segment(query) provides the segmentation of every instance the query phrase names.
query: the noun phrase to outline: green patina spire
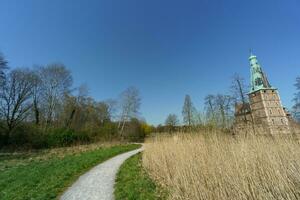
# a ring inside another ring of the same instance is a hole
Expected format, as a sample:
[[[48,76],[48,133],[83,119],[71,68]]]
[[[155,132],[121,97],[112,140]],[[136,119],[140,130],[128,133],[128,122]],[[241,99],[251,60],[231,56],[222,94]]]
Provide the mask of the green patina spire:
[[[249,59],[251,68],[251,88],[250,93],[252,93],[262,89],[274,89],[269,83],[266,76],[262,70],[261,66],[259,64],[256,56],[252,54],[252,52],[251,51]]]

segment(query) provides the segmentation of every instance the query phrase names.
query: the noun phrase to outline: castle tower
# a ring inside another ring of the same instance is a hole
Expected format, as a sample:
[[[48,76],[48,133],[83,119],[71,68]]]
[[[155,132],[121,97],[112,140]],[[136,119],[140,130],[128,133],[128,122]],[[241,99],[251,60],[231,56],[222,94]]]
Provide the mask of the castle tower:
[[[273,134],[286,134],[290,133],[289,122],[285,111],[282,105],[279,94],[277,89],[271,86],[266,76],[258,62],[257,57],[251,54],[249,58],[251,70],[251,87],[249,95],[250,106],[251,110],[252,119],[253,119],[257,135],[258,134],[264,133]]]

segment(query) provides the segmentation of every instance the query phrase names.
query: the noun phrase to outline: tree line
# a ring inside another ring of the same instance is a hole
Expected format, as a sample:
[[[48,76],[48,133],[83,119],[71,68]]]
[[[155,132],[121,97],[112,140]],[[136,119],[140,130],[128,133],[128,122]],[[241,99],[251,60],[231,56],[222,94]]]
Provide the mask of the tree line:
[[[134,87],[130,87],[123,91],[117,99],[111,99],[103,101],[98,101],[89,96],[88,88],[85,84],[78,87],[73,87],[73,78],[71,73],[63,63],[53,63],[40,66],[36,65],[31,68],[18,68],[10,69],[9,64],[1,53],[0,55],[0,146],[27,146],[37,148],[43,148],[55,146],[63,146],[78,143],[85,143],[103,140],[123,140],[140,141],[149,133],[155,131],[174,131],[179,129],[190,130],[195,128],[208,127],[216,127],[224,129],[230,128],[234,119],[234,108],[237,103],[247,104],[248,100],[247,92],[248,88],[243,78],[237,74],[233,76],[230,91],[224,94],[208,94],[204,100],[205,105],[203,111],[195,107],[189,94],[185,96],[182,111],[182,123],[180,123],[179,117],[174,114],[169,114],[164,124],[155,128],[147,124],[140,116],[141,97],[138,89]],[[295,85],[296,91],[293,100],[292,114],[297,121],[300,122],[300,77],[297,77]]]
[[[232,78],[230,89],[227,94],[210,94],[205,97],[204,102],[205,106],[202,112],[196,109],[191,99],[190,95],[185,95],[182,111],[182,123],[180,123],[179,117],[175,114],[169,114],[166,119],[164,125],[159,125],[156,129],[160,132],[169,131],[169,132],[181,130],[185,131],[185,130],[189,131],[193,129],[201,128],[206,127],[217,127],[223,129],[228,129],[232,126],[234,119],[234,112],[236,104],[240,104],[245,105],[249,101],[247,93],[249,88],[245,82],[244,78],[237,74],[235,74]],[[294,85],[296,90],[293,100],[293,105],[291,109],[291,112],[295,120],[300,123],[300,76],[297,77]]]
[[[139,112],[141,103],[140,91],[134,87],[130,87],[120,94],[119,99],[111,99],[103,101],[97,101],[88,95],[88,89],[86,85],[82,85],[76,88],[73,85],[73,78],[71,73],[63,63],[54,63],[41,66],[35,66],[31,68],[17,68],[9,69],[9,64],[1,53],[0,56],[0,146],[25,146],[37,148],[42,148],[56,146],[63,146],[78,143],[84,143],[102,140],[131,140],[135,141],[142,140],[146,134],[153,128],[140,118]]]

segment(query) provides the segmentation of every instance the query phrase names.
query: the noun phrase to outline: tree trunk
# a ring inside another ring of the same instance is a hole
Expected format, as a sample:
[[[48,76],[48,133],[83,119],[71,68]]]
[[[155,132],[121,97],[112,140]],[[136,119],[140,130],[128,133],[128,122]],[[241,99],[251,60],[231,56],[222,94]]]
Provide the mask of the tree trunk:
[[[35,124],[38,125],[39,125],[40,121],[40,115],[37,103],[37,101],[35,98],[34,102],[34,106],[35,120]]]
[[[75,108],[74,108],[71,113],[69,119],[67,121],[66,127],[69,128],[70,128],[70,126],[72,123],[76,110]]]
[[[120,134],[121,133],[120,135],[123,136],[123,132],[125,124],[125,120],[124,119],[122,126]]]
[[[245,97],[243,92],[242,85],[239,79],[237,79],[237,82],[241,98],[243,107],[244,108],[246,104]],[[246,113],[243,113],[244,123],[247,123],[247,120]]]

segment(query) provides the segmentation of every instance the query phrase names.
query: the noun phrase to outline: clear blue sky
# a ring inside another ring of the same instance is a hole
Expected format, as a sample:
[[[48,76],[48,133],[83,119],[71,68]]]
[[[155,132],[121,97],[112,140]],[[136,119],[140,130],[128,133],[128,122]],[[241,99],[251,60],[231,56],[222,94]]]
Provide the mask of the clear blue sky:
[[[98,100],[118,97],[119,93],[129,86],[136,86],[141,91],[142,101],[141,112],[148,122],[155,124],[163,123],[168,113],[175,113],[180,115],[185,94],[190,94],[197,108],[203,108],[203,98],[210,93],[225,93],[229,90],[230,78],[236,71],[248,80],[250,76],[248,60],[250,47],[254,51],[267,74],[272,85],[279,88],[283,103],[288,107],[292,105],[291,101],[294,91],[293,84],[297,75],[300,75],[300,0],[254,0],[250,1],[236,0],[95,0],[0,0],[0,50],[10,62],[10,66],[15,67],[31,66],[35,64],[45,64],[57,61],[63,62],[72,72],[77,86],[82,83],[88,84],[92,96]]]

